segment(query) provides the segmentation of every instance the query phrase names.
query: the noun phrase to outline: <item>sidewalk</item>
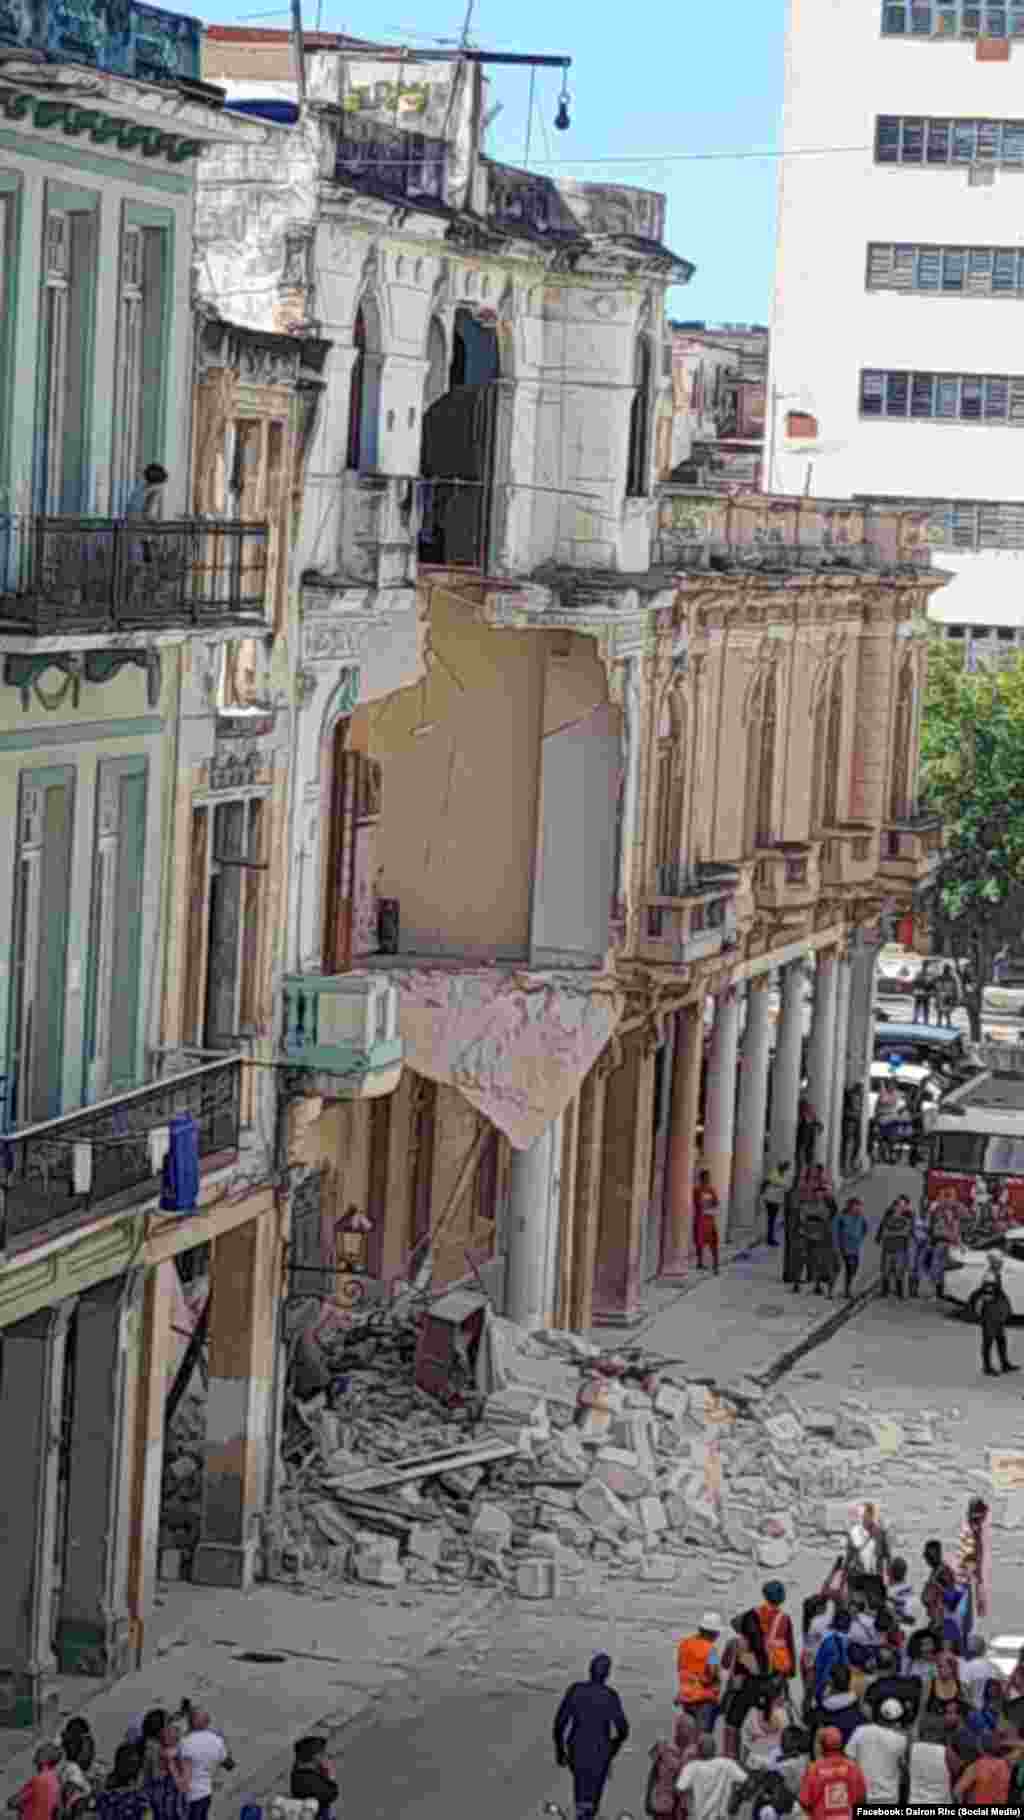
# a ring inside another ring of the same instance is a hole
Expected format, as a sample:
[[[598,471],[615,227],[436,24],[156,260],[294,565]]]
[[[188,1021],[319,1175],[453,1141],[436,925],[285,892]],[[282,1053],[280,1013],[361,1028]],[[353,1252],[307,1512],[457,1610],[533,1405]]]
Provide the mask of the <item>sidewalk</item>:
[[[823,1300],[805,1286],[798,1295],[781,1282],[783,1249],[770,1249],[763,1241],[724,1255],[720,1277],[695,1271],[683,1285],[653,1285],[648,1295],[648,1313],[638,1327],[626,1330],[597,1326],[586,1336],[607,1349],[619,1334],[623,1348],[642,1344],[645,1350],[681,1365],[689,1375],[712,1378],[721,1385],[738,1385],[743,1378],[760,1381],[775,1377],[799,1355],[830,1336],[876,1290],[878,1250],[873,1240],[883,1212],[897,1194],[907,1192],[916,1205],[920,1190],[920,1173],[912,1169],[879,1167],[851,1186],[864,1201],[869,1230],[853,1302]]]

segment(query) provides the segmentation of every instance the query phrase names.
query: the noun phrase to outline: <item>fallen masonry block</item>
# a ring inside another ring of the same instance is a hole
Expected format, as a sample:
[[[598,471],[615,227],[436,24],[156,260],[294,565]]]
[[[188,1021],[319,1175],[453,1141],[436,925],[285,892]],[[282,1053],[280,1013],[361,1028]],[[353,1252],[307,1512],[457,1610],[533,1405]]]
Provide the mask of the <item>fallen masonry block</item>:
[[[577,1420],[576,1432],[583,1443],[591,1445],[604,1443],[609,1437],[612,1421],[611,1413],[606,1409],[595,1407],[586,1407],[581,1410]]]
[[[650,1536],[659,1533],[668,1527],[668,1520],[664,1504],[660,1498],[653,1496],[643,1496],[638,1501],[637,1512],[646,1534]]]
[[[517,1428],[524,1426],[540,1429],[548,1429],[548,1419],[546,1401],[542,1394],[528,1387],[512,1385],[489,1396],[484,1406],[484,1421],[489,1424],[509,1424]]]
[[[516,1588],[520,1597],[537,1600],[554,1598],[559,1592],[559,1568],[553,1560],[539,1558],[519,1562],[516,1571]]]
[[[852,1520],[852,1507],[846,1499],[825,1499],[813,1506],[813,1519],[819,1529],[826,1534],[845,1534]]]
[[[564,1488],[553,1486],[544,1486],[538,1496],[538,1506],[547,1506],[557,1514],[564,1511],[573,1511],[576,1507],[576,1497],[574,1492]]]
[[[759,1538],[757,1544],[757,1553],[759,1564],[766,1568],[780,1568],[788,1564],[793,1554],[793,1544],[787,1539]]]
[[[646,1556],[641,1565],[641,1576],[644,1580],[665,1583],[673,1582],[677,1577],[679,1565],[678,1559],[666,1553],[658,1553]]]
[[[690,1403],[689,1389],[667,1382],[661,1382],[653,1401],[654,1410],[661,1416],[671,1421],[681,1420],[688,1412]]]
[[[626,1411],[651,1412],[654,1406],[654,1400],[650,1394],[642,1390],[627,1386],[624,1391],[624,1406]]]
[[[408,1554],[415,1559],[436,1567],[442,1559],[444,1544],[444,1533],[440,1525],[413,1524],[410,1529],[407,1545]]]
[[[788,1512],[772,1511],[763,1518],[761,1524],[761,1531],[764,1538],[779,1540],[785,1539],[792,1540],[795,1533],[795,1525],[793,1517]]]
[[[504,1508],[494,1503],[483,1503],[477,1512],[471,1528],[471,1537],[474,1543],[499,1552],[510,1545],[512,1534],[512,1521]]]
[[[627,1412],[623,1415],[613,1417],[610,1440],[612,1444],[620,1449],[634,1453],[642,1466],[653,1467],[653,1417],[645,1412]]]
[[[474,1495],[483,1478],[483,1469],[479,1467],[464,1467],[446,1471],[440,1475],[440,1483],[443,1489],[457,1498],[468,1499]]]
[[[530,1532],[527,1541],[527,1546],[531,1555],[558,1560],[561,1554],[562,1546],[557,1535],[551,1531],[535,1530]]]
[[[622,1532],[641,1533],[642,1526],[633,1511],[606,1486],[593,1477],[576,1493],[576,1505],[581,1516],[596,1530],[605,1534],[617,1535]]]
[[[180,1581],[182,1577],[182,1569],[183,1561],[182,1552],[179,1548],[168,1547],[160,1549],[158,1565],[158,1578],[165,1581]]]

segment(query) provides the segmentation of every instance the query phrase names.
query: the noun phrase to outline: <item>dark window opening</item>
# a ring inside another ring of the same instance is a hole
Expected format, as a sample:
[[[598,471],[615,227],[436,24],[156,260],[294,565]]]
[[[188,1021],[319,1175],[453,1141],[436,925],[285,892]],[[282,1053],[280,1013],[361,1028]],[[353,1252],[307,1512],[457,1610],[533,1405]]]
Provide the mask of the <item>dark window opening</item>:
[[[627,497],[645,497],[648,491],[651,403],[651,359],[650,346],[646,337],[642,336],[637,339],[634,358],[634,395],[630,413],[627,483]]]
[[[496,327],[478,320],[466,308],[456,311],[447,390],[429,404],[424,414],[421,449],[421,522],[419,538],[420,561],[430,564],[487,568],[494,492],[495,445],[500,362]]]

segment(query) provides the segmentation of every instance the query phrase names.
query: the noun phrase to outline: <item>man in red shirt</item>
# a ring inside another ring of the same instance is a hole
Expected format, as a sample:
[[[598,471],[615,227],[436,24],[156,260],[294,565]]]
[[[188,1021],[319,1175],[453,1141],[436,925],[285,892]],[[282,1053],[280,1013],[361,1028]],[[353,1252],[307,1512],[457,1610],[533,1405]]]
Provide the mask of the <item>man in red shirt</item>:
[[[8,1807],[18,1812],[21,1820],[54,1820],[60,1809],[60,1784],[57,1768],[62,1753],[57,1745],[40,1745],[35,1754],[36,1772],[8,1802]]]
[[[698,1269],[704,1269],[703,1259],[705,1248],[710,1251],[714,1273],[719,1274],[719,1236],[716,1216],[720,1204],[718,1195],[711,1182],[710,1172],[706,1169],[701,1169],[693,1195],[693,1240]]]
[[[860,1766],[847,1758],[843,1751],[842,1736],[838,1729],[830,1726],[820,1733],[822,1756],[805,1771],[799,1792],[800,1806],[811,1820],[851,1820],[855,1809],[867,1802],[867,1784]]]

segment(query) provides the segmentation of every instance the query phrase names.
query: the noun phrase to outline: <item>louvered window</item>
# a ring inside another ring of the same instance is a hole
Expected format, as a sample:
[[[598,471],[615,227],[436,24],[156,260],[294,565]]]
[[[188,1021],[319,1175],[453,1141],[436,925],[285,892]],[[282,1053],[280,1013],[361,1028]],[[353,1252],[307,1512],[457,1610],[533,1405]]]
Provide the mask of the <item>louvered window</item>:
[[[876,122],[875,158],[878,163],[978,166],[987,169],[1024,166],[1024,120],[990,120],[879,116]]]
[[[972,423],[989,422],[1024,427],[1024,378],[999,375],[936,375],[920,372],[866,370],[861,374],[860,411],[862,416],[908,417],[915,419],[935,419]]]
[[[1024,550],[1024,502],[982,502],[968,501],[946,502],[908,498],[862,497],[857,501],[884,510],[899,508],[930,509],[928,540],[933,548],[966,551],[991,549]]]
[[[881,28],[883,35],[893,36],[975,38],[979,37],[1004,38],[1008,36],[1024,36],[1024,7],[1019,0],[881,0]]]
[[[929,294],[939,293],[967,295],[973,297],[1024,296],[1024,254],[1019,249],[979,247],[936,247],[871,243],[868,248],[867,267],[867,288],[871,291],[896,291]]]

